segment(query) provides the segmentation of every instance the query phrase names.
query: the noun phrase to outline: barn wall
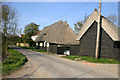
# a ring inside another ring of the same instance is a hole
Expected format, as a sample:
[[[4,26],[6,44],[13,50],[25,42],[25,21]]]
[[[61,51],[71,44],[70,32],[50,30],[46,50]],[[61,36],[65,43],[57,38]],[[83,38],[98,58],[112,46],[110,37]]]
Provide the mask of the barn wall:
[[[57,53],[57,44],[49,43],[49,51],[47,52],[53,53]]]
[[[70,47],[57,47],[57,54],[64,54],[65,49],[66,50],[70,50]]]
[[[97,22],[94,22],[88,30],[87,32],[86,30],[86,32],[80,40],[80,50],[78,54],[78,55],[89,56],[93,56],[94,58],[95,54],[96,42],[97,31],[97,27],[95,26],[97,26]]]
[[[118,53],[118,48],[116,47],[115,49],[114,44],[114,42],[110,36],[104,31],[105,30],[101,28],[101,39],[100,43],[101,45],[100,49],[101,53],[100,51],[100,57],[105,58],[113,58],[117,59]]]
[[[70,54],[73,55],[78,55],[78,54],[80,51],[80,45],[71,45],[70,48]]]
[[[120,60],[120,48],[118,48],[118,60]]]
[[[76,47],[76,50],[74,50],[78,52],[75,52],[74,51],[75,56],[76,54],[79,55],[87,56],[91,56],[95,57],[96,42],[97,30],[97,22],[94,22],[91,26],[86,32],[80,40],[80,44],[79,51]],[[101,32],[100,37],[101,37],[100,44],[100,50],[99,57],[102,58],[113,58],[117,59],[118,57],[118,48],[115,48],[114,46],[114,42],[111,38],[104,30],[104,29],[101,28]]]
[[[52,53],[60,54],[64,54],[65,49],[66,50],[70,50],[70,46],[68,45],[61,45],[50,43],[49,44],[49,52]]]

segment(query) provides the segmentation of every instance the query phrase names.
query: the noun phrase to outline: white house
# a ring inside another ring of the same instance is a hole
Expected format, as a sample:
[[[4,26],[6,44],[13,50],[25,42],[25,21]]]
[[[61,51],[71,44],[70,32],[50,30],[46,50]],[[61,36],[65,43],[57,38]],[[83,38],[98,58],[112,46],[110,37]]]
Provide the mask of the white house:
[[[32,37],[31,35],[31,38],[34,42],[35,41],[41,31],[36,32]]]

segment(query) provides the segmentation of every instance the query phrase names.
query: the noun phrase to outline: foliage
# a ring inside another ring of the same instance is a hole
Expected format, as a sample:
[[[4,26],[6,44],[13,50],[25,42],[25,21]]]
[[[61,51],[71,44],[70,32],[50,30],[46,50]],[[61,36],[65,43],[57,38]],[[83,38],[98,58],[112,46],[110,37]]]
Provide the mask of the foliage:
[[[3,54],[2,59],[5,59],[7,55],[7,50],[8,46],[7,48],[8,44],[8,38],[10,34],[11,34],[15,35],[17,32],[17,18],[18,20],[16,13],[18,12],[16,10],[11,7],[6,3],[0,3],[0,4],[2,7],[2,15],[1,13],[2,17],[2,21],[0,21],[0,22],[2,26],[1,30],[2,28],[2,36],[3,34],[2,39],[2,44],[3,42],[2,47],[2,56]]]
[[[11,35],[13,36],[8,37],[8,41],[9,43],[7,44],[11,45],[14,45],[19,42],[20,38],[19,36]]]
[[[21,53],[13,49],[8,49],[8,54],[9,52],[8,57],[8,58],[2,62],[3,67],[2,71],[3,75],[7,75],[16,70],[21,69],[26,62],[27,62],[27,58]]]
[[[79,31],[82,27],[84,23],[83,21],[79,21],[81,22],[76,22],[78,23],[74,24],[75,28],[74,26],[75,31]]]
[[[14,35],[18,33],[17,28],[17,22],[18,18],[17,15],[17,11],[10,6],[6,3],[2,3],[2,24],[3,30],[2,30],[4,34],[8,37],[9,35],[7,34],[14,34]]]
[[[40,26],[34,23],[31,23],[26,26],[25,27],[24,33],[27,34],[31,35],[32,36],[35,32],[39,31],[38,27]]]
[[[29,24],[27,26],[26,25],[24,30],[25,36],[23,38],[24,41],[30,44],[30,46],[34,46],[35,44],[35,43],[31,38],[31,36],[34,36],[32,35],[39,31],[39,28],[38,27],[40,26],[34,23],[31,23]]]
[[[84,19],[84,20],[79,21],[73,25],[76,26],[74,28],[76,33],[78,34],[79,30],[81,30],[81,29],[83,25],[87,20],[89,17],[89,15],[85,14]]]
[[[74,55],[70,55],[68,56],[63,56],[63,58],[66,58],[70,59],[75,60],[75,58],[82,58],[82,60],[84,60],[88,62],[97,63],[105,63],[114,64],[118,64],[119,61],[114,59],[110,59],[104,58],[96,59],[93,57],[84,56]]]

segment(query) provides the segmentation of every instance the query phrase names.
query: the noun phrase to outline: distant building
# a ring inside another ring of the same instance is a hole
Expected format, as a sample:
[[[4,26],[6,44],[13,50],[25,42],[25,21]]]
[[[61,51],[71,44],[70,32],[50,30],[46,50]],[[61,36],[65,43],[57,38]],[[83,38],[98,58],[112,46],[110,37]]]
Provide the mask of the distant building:
[[[20,34],[20,38],[24,37],[24,34]]]
[[[70,46],[73,45],[77,45],[79,44],[78,41],[74,40],[76,39],[76,35],[75,33],[70,27],[67,23],[66,20],[64,23],[61,19],[61,21],[55,23],[49,26],[45,27],[44,28],[38,36],[36,40],[35,41],[37,44],[39,49],[47,51],[51,53],[63,54],[65,52],[63,51],[70,50]]]
[[[36,32],[32,37],[31,35],[31,38],[34,42],[35,41],[41,31]]]

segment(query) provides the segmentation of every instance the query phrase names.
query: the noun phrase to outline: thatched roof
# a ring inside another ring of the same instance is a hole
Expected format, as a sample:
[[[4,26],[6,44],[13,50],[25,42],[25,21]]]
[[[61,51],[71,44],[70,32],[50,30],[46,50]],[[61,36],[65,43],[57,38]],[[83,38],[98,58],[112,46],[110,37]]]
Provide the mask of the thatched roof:
[[[50,43],[63,44],[70,44],[68,45],[74,44],[78,44],[78,41],[75,40],[76,36],[75,32],[73,31],[67,23],[66,20],[64,23],[61,19],[61,21],[55,23],[49,26],[45,27],[44,28],[38,36],[38,37],[35,42],[45,41]]]
[[[115,41],[120,41],[120,32],[119,28],[112,23],[103,16],[101,15],[102,20],[100,21],[102,21],[101,25],[103,26],[101,26],[111,38]],[[98,12],[96,8],[94,11],[90,16],[81,29],[78,35],[76,40],[80,40],[85,33],[87,31],[94,21],[98,22]],[[119,34],[119,35],[118,36],[118,34]]]

